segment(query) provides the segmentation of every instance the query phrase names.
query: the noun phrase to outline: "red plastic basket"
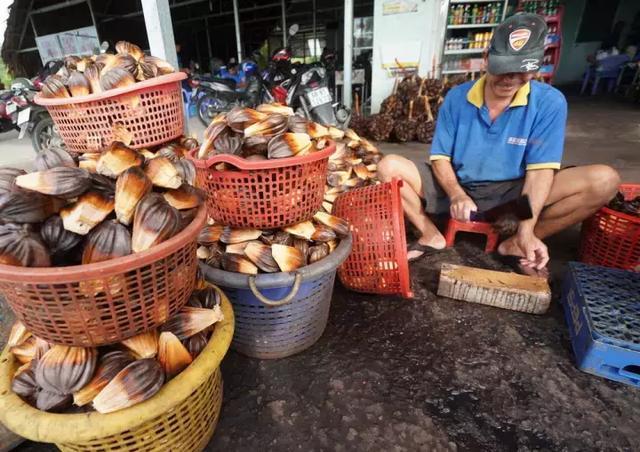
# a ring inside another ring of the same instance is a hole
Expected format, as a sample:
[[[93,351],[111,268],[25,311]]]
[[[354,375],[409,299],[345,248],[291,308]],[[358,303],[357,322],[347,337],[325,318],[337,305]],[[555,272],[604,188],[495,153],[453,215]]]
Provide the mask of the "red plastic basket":
[[[616,211],[607,207],[603,207],[591,217],[583,222],[581,235],[580,254],[580,261],[590,264],[632,270],[637,268],[640,263],[640,218],[635,216]],[[640,184],[621,184],[620,191],[624,194],[626,199],[632,199],[640,195]]]
[[[408,298],[413,296],[410,285],[403,211],[400,192],[403,182],[394,178],[392,182],[356,189],[339,196],[335,202],[333,214],[349,221],[353,239],[352,252],[338,271],[339,278],[345,286],[355,291],[380,294],[398,294]]]
[[[183,135],[184,119],[181,80],[186,79],[187,75],[181,72],[161,76],[122,88],[110,90],[103,93],[69,98],[43,98],[39,93],[35,98],[35,102],[47,108],[68,150],[75,153],[96,152],[108,146],[113,140],[113,128],[115,124],[121,124],[134,135],[130,147],[138,149],[161,144]],[[139,102],[135,102],[135,96],[139,96]]]
[[[208,214],[217,222],[236,227],[264,229],[273,229],[297,223],[311,218],[321,207],[324,194],[329,156],[335,151],[335,143],[331,141],[325,149],[300,157],[255,161],[248,161],[243,158],[226,154],[215,155],[207,160],[196,159],[197,148],[188,155],[196,166],[198,186],[207,191],[208,197],[207,202]],[[237,171],[218,171],[214,167],[220,163],[224,163],[236,167]]]
[[[51,343],[74,346],[98,346],[118,342],[158,326],[180,310],[188,300],[194,288],[198,266],[196,251],[196,238],[206,219],[205,209],[201,208],[195,219],[182,231],[170,239],[146,251],[98,263],[65,267],[33,268],[0,265],[0,292],[16,315],[34,335]]]

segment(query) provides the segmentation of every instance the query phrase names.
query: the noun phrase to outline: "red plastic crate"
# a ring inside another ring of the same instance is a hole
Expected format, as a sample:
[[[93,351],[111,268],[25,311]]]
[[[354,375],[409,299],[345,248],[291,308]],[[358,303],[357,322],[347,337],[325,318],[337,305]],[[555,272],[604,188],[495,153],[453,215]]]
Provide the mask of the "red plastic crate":
[[[333,214],[349,221],[353,239],[352,252],[337,272],[341,281],[348,289],[360,292],[382,294],[398,294],[409,299],[413,295],[410,286],[404,219],[400,191],[403,182],[395,178],[392,182],[356,189],[339,196],[334,205]]]
[[[219,223],[242,228],[271,229],[279,228],[310,219],[321,207],[324,195],[329,156],[335,152],[335,143],[331,142],[326,148],[304,156],[260,161],[250,161],[237,156],[226,154],[215,155],[206,160],[201,160],[196,157],[198,150],[194,149],[188,156],[194,163],[199,186],[208,192],[207,205],[209,216]],[[215,168],[220,162],[234,167],[234,171],[228,170],[220,171]]]
[[[636,269],[640,263],[640,218],[635,216],[616,211],[608,207],[603,207],[591,217],[585,220],[582,227],[580,249],[580,261],[590,264],[632,270]],[[640,184],[621,184],[620,189],[626,199],[632,199],[640,195]]]

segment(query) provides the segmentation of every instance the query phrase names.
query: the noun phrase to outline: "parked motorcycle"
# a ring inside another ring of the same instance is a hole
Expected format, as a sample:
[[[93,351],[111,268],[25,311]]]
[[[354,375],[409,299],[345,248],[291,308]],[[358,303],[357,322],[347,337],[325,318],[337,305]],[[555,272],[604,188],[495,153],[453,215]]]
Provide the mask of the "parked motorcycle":
[[[247,79],[247,85],[245,91],[238,91],[235,80],[229,78],[213,77],[194,77],[191,82],[194,88],[192,92],[192,102],[196,103],[198,115],[203,124],[207,126],[215,116],[222,112],[226,112],[237,106],[253,108],[262,103],[269,103],[274,101],[273,97],[259,76],[257,65],[251,61],[245,61],[241,65]]]
[[[19,139],[23,138],[28,131],[31,137],[34,150],[39,153],[52,146],[60,146],[64,145],[46,108],[35,104],[33,100],[38,90],[28,78],[17,78],[12,83],[9,91],[0,97],[0,133],[15,130],[19,131]]]
[[[287,96],[287,105],[302,112],[306,118],[324,125],[329,125],[344,129],[348,126],[349,121],[351,117],[351,111],[342,104],[333,102],[333,98],[329,89],[329,79],[326,68],[321,64],[317,63],[306,66],[301,70],[289,89]]]

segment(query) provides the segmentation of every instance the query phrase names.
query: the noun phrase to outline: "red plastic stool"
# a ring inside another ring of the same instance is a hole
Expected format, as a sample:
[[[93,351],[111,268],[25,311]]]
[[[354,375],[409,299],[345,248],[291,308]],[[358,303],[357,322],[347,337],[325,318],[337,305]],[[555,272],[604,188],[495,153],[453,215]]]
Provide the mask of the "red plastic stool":
[[[495,251],[497,247],[499,237],[490,223],[475,221],[464,222],[451,218],[448,223],[445,236],[447,248],[454,246],[456,233],[460,231],[476,233],[485,235],[487,237],[485,249],[485,253],[489,253]]]

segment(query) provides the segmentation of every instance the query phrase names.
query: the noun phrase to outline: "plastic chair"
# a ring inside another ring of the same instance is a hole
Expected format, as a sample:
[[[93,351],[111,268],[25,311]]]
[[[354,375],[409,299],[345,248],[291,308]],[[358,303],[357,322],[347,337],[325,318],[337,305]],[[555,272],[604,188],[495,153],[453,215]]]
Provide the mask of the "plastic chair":
[[[585,92],[590,81],[592,82],[591,95],[595,95],[601,80],[608,80],[607,92],[611,92],[614,88],[623,65],[627,63],[630,59],[628,55],[624,54],[620,54],[607,57],[599,61],[597,67],[589,67],[585,73],[580,93],[581,95]]]
[[[485,253],[489,253],[495,251],[498,244],[499,236],[495,231],[490,223],[475,221],[464,222],[451,218],[450,217],[445,234],[446,246],[451,247],[454,245],[457,232],[468,232],[482,234],[486,236],[486,240]]]

